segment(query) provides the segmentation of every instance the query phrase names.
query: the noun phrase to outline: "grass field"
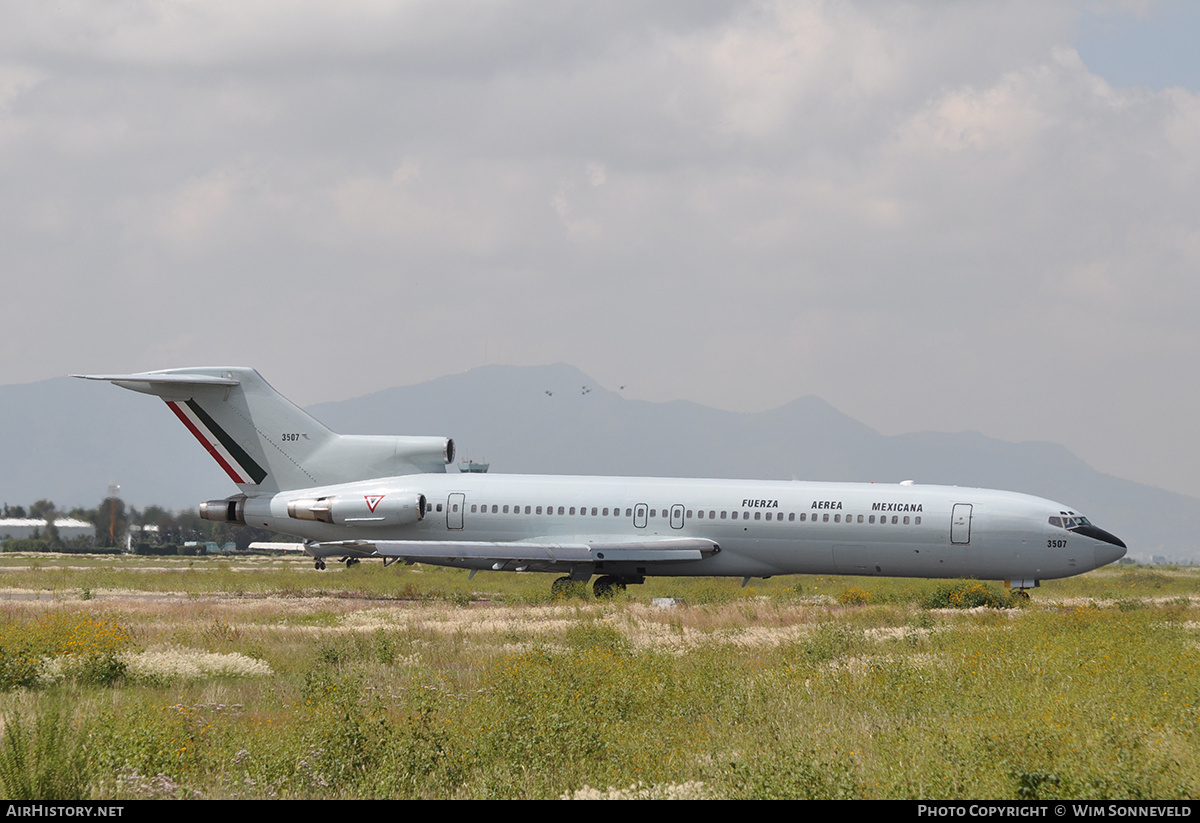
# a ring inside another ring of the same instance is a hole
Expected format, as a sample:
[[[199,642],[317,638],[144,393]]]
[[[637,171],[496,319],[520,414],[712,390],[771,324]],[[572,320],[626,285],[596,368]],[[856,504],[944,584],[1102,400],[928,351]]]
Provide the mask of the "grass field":
[[[1116,566],[1041,587],[1027,603],[1012,603],[1002,588],[977,583],[798,576],[757,581],[653,579],[603,604],[582,596],[551,600],[549,576],[482,573],[365,563],[318,573],[304,559],[105,558],[0,555],[0,787],[8,798],[646,797],[981,798],[1194,798],[1200,795],[1200,570]],[[651,598],[677,598],[674,608],[656,608]]]

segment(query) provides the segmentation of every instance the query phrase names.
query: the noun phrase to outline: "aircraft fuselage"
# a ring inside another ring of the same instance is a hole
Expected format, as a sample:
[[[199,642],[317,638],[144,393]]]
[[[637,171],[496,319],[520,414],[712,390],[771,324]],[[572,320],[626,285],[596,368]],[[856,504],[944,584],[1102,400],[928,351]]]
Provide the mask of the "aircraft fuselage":
[[[1126,551],[1119,541],[1085,535],[1052,525],[1049,518],[1067,513],[1066,506],[1042,498],[1008,491],[941,486],[661,478],[423,474],[358,482],[250,498],[245,502],[245,522],[318,542],[364,541],[593,543],[705,537],[720,548],[706,557],[650,567],[637,562],[597,561],[592,572],[634,576],[653,574],[759,577],[796,573],[1022,580],[1052,579],[1081,573],[1119,559]],[[315,498],[364,501],[358,512],[366,516],[328,524],[289,516],[289,502]],[[388,524],[384,506],[389,497],[413,498],[424,495],[424,510],[418,522]],[[443,564],[469,568],[496,568],[495,561],[455,556],[450,544]],[[309,553],[328,556],[346,553],[342,548],[316,546]],[[561,571],[565,565],[531,563],[528,570]]]
[[[329,557],[351,561],[367,557],[477,569],[558,572],[577,582],[598,574],[597,594],[654,575],[710,575],[748,578],[800,573],[1002,579],[1021,589],[1102,566],[1125,555],[1125,544],[1060,503],[1015,492],[939,486],[664,478],[447,474],[443,467],[454,464],[454,441],[445,437],[336,434],[279,394],[255,370],[245,367],[199,367],[130,374],[80,375],[160,397],[241,490],[240,495],[201,503],[200,516],[211,521],[253,525],[304,538],[319,570]]]

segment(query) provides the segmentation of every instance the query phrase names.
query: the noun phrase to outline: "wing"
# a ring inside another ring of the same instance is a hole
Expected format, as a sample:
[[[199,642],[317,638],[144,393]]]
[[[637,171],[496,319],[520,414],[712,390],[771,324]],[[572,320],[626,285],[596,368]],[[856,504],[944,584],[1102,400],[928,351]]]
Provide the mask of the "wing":
[[[720,551],[719,544],[703,538],[664,538],[627,541],[600,536],[559,542],[550,540],[510,542],[464,541],[341,541],[310,544],[312,548],[324,553],[331,549],[353,551],[360,556],[374,554],[391,561],[420,562],[438,565],[497,570],[567,571],[582,565],[591,565],[608,570],[629,565],[642,566],[700,561]]]

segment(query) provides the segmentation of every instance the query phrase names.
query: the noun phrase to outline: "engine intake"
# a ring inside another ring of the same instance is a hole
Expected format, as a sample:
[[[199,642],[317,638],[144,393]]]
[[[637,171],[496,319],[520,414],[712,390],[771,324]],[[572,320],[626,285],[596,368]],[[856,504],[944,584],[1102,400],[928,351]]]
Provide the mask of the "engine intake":
[[[338,525],[379,526],[411,525],[422,520],[428,507],[424,494],[400,493],[386,493],[384,494],[338,495],[316,498],[303,498],[289,501],[287,507],[288,515],[295,519],[321,522]]]

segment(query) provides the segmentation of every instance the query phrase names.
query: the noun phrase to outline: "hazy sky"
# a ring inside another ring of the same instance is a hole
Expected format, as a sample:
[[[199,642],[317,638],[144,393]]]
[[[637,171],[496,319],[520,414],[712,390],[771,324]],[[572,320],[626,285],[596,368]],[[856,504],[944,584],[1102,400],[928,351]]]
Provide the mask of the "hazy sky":
[[[1200,4],[1176,2],[496,2],[13,1],[0,4],[0,260],[5,313],[0,328],[0,383],[28,382],[69,373],[232,363],[256,366],[277,388],[302,403],[344,398],[492,363],[570,362],[632,398],[693,400],[732,410],[762,410],[811,393],[883,432],[972,429],[1010,440],[1059,441],[1102,471],[1200,496],[1197,365],[1200,352]]]

